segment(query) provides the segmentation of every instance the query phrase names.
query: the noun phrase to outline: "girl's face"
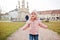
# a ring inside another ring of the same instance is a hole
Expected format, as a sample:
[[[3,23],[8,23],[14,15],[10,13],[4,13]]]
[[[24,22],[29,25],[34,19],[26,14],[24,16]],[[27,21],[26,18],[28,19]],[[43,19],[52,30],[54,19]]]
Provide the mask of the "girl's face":
[[[31,15],[31,19],[34,20],[35,20],[37,16],[35,12],[32,12]]]

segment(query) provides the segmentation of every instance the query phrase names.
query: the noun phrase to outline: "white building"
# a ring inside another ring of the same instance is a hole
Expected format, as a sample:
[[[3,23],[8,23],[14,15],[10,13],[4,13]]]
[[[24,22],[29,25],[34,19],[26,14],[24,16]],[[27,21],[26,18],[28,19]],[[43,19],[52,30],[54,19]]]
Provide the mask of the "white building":
[[[52,20],[60,20],[60,10],[49,10],[47,11],[38,11],[39,17],[40,19],[45,20],[45,19]]]
[[[28,1],[27,3],[27,7],[25,7],[25,0],[22,0],[22,7],[20,7],[20,1],[18,1],[19,6],[18,15],[18,21],[26,21],[25,17],[26,17],[27,14],[29,17],[29,12]]]
[[[8,13],[11,17],[11,19],[9,20],[14,21],[18,21],[18,16],[17,18],[18,14],[18,9],[17,8],[13,10],[8,12]]]
[[[22,0],[22,7],[20,7],[20,1],[18,1],[18,5],[19,5],[19,7],[18,8],[16,7],[16,9],[13,10],[8,12],[8,13],[11,16],[11,21],[26,21],[26,19],[25,18],[27,14],[28,16],[31,15],[29,14],[29,7],[28,7],[28,2],[27,2],[27,7],[25,7],[25,0]],[[14,16],[16,16],[14,17]],[[14,14],[14,15],[13,14]],[[13,15],[13,16],[12,15]]]
[[[11,16],[7,13],[3,14],[1,14],[1,20],[4,21],[11,21]]]

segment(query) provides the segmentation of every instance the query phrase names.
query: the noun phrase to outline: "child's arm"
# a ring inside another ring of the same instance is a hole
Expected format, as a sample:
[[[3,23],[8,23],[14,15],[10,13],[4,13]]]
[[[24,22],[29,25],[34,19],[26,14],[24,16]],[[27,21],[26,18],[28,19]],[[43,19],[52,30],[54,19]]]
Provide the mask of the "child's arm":
[[[25,25],[20,29],[25,30],[29,27],[30,27],[30,21],[28,20]]]
[[[46,25],[41,22],[39,22],[39,26],[45,28],[47,28],[47,25]]]
[[[29,27],[30,27],[30,24],[26,24],[28,25],[24,25],[26,26],[22,29],[25,30]]]

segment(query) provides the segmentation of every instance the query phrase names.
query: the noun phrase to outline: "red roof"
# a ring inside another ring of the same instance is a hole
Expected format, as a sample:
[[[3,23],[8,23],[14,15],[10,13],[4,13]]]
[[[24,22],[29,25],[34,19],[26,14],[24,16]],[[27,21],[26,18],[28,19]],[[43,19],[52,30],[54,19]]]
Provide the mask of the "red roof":
[[[52,13],[56,14],[60,14],[60,10],[50,10],[46,11],[38,11],[39,14],[54,14]]]

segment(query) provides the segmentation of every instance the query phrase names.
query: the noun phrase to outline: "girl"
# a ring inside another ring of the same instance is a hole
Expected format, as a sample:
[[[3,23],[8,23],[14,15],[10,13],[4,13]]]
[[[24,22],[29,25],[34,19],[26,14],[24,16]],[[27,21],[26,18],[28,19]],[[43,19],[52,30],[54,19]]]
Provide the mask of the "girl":
[[[38,31],[39,27],[47,28],[47,26],[40,21],[37,16],[37,13],[38,12],[34,11],[30,14],[30,17],[25,26],[23,29],[24,30],[25,30],[30,27],[29,34],[29,40],[38,40],[38,35],[39,37]]]

